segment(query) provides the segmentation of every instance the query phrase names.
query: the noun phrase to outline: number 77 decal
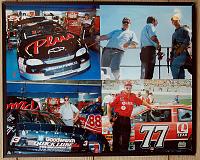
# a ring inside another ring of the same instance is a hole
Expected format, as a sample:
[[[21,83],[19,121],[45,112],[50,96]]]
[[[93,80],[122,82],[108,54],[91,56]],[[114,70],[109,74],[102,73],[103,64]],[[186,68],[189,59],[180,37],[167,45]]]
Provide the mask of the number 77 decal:
[[[165,125],[149,126],[151,125],[143,125],[140,130],[140,134],[141,133],[147,132],[143,142],[141,146],[143,148],[149,148],[151,147],[150,143],[154,133],[156,133],[160,131],[160,135],[159,135],[155,144],[155,148],[163,148],[164,146],[164,140],[168,130],[169,126]]]

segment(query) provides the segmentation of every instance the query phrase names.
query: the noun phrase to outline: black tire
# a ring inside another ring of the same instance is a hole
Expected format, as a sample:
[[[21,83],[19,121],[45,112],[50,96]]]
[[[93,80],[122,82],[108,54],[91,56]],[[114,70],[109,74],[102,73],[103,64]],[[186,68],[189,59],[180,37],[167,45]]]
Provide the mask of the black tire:
[[[192,134],[188,140],[187,145],[188,150],[192,151]]]
[[[110,152],[110,148],[109,144],[107,140],[103,135],[99,134],[91,134],[92,138],[93,139],[89,139],[87,140],[91,141],[89,140],[94,141],[98,143],[99,143],[100,147],[100,151],[98,152],[102,153],[106,153]]]

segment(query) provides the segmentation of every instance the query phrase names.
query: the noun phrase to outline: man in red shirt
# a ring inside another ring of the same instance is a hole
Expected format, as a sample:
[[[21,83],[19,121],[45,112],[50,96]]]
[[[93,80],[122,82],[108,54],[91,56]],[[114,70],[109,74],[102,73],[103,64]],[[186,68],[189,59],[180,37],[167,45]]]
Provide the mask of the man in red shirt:
[[[115,99],[107,105],[107,114],[110,120],[111,124],[112,126],[113,124],[113,152],[128,152],[129,141],[130,137],[131,126],[130,121],[130,117],[133,110],[134,104],[138,105],[136,106],[144,105],[152,108],[153,110],[154,106],[152,106],[144,100],[142,100],[139,98],[133,93],[131,93],[132,85],[133,84],[129,81],[127,81],[124,85],[124,91],[123,91],[115,97]],[[117,113],[117,117],[112,118],[112,108],[114,108],[114,113]]]

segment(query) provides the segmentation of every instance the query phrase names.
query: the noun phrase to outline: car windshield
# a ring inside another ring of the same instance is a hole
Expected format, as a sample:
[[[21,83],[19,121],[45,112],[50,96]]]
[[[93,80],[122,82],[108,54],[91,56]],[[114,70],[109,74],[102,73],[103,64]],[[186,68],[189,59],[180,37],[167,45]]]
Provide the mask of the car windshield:
[[[143,113],[144,112],[148,109],[146,106],[138,106],[134,107],[132,114],[133,117],[138,115],[139,114]]]
[[[82,109],[81,113],[90,114],[103,114],[103,112],[101,106],[97,103],[95,103],[95,104],[87,106],[86,108]]]
[[[150,110],[143,113],[139,114],[136,116],[135,117],[133,120],[135,121],[133,122],[171,122],[171,109],[159,109],[157,110]]]
[[[50,35],[54,33],[59,33],[63,32],[63,28],[58,24],[53,22],[48,22],[50,23],[46,23],[30,24],[28,25],[23,28],[23,38],[26,39],[30,37],[38,36],[39,35],[43,35],[50,34]]]
[[[38,123],[53,124],[59,125],[63,125],[63,123],[60,119],[59,121],[59,118],[54,117],[48,113],[42,112],[41,113],[37,111],[32,111],[26,110],[28,111],[21,111],[19,115],[20,115],[19,118],[19,122],[23,123],[27,122]]]

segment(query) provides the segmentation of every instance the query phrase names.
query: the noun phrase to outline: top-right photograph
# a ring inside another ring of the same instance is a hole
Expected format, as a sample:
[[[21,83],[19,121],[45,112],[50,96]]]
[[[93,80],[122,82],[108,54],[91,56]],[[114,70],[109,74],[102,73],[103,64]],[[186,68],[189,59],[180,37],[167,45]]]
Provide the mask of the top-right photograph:
[[[145,79],[192,79],[192,26],[194,26],[192,5],[185,5],[181,6],[171,5],[170,6],[164,5],[100,5],[100,36],[96,36],[96,41],[100,43],[101,65],[101,80],[108,80]]]

